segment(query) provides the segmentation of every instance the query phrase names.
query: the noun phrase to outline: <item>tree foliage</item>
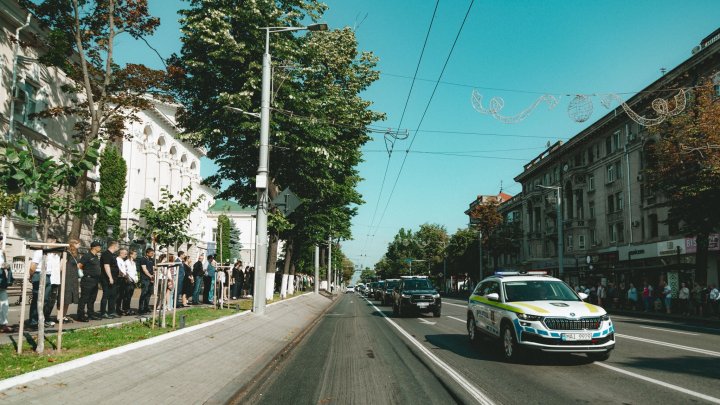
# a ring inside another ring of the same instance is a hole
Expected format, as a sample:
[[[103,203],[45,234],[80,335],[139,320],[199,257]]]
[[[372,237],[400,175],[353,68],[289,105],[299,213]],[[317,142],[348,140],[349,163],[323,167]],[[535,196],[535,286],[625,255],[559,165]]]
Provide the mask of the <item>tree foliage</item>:
[[[271,216],[270,232],[293,242],[297,260],[303,260],[315,245],[327,240],[328,236],[350,238],[350,221],[362,200],[355,188],[360,179],[356,167],[361,160],[360,147],[368,141],[367,126],[384,116],[370,110],[370,103],[359,95],[379,77],[375,67],[377,60],[371,53],[358,51],[354,32],[348,28],[326,32],[312,32],[302,36],[289,33],[272,33],[271,50],[274,59],[271,134],[270,196],[287,187],[295,191],[304,203],[283,222]],[[181,125],[186,128],[188,140],[207,147],[209,156],[219,164],[218,174],[208,179],[212,185],[219,188],[223,180],[232,179],[220,198],[233,198],[246,205],[255,205],[257,197],[255,187],[260,126],[256,118],[230,111],[224,107],[231,106],[247,111],[257,111],[261,103],[261,72],[266,32],[259,27],[276,26],[302,26],[321,17],[327,6],[315,0],[264,0],[251,3],[252,7],[238,7],[234,2],[216,1],[191,1],[188,9],[181,12],[183,43],[181,54],[172,58],[171,66],[178,97],[185,109],[178,115]]]
[[[422,275],[432,275],[442,272],[442,263],[445,257],[445,251],[449,238],[444,227],[437,224],[422,224],[417,232],[407,229],[401,228],[395,236],[392,242],[388,244],[387,250],[381,261],[376,264],[375,271],[384,278],[391,278],[409,274]]]
[[[98,194],[98,198],[103,201],[107,209],[100,212],[98,215],[94,225],[94,231],[95,235],[106,235],[108,226],[112,226],[114,230],[112,235],[116,240],[120,234],[120,213],[122,205],[122,200],[125,194],[126,186],[126,181],[127,165],[120,152],[114,144],[109,143],[100,157],[100,188]]]
[[[700,86],[695,88],[687,109],[680,114],[669,119],[664,123],[651,129],[652,139],[646,144],[647,164],[645,171],[648,177],[647,186],[665,196],[669,212],[667,221],[680,223],[682,233],[697,236],[696,278],[704,283],[707,279],[707,255],[709,235],[720,228],[720,211],[714,208],[720,200],[720,100],[712,83],[708,80],[703,80]]]
[[[377,279],[377,275],[375,271],[369,268],[366,268],[362,270],[359,278],[360,282],[365,283],[371,282],[376,280]]]
[[[232,258],[231,245],[231,231],[232,225],[228,215],[222,214],[218,216],[217,222],[216,235],[217,244],[216,253],[218,262],[224,263]]]
[[[138,111],[151,108],[150,94],[161,95],[166,94],[166,76],[164,72],[147,68],[140,64],[128,64],[123,67],[116,64],[113,51],[116,38],[125,33],[135,40],[153,34],[160,20],[148,14],[147,0],[44,0],[40,1],[20,0],[21,5],[32,11],[34,17],[38,19],[46,34],[39,38],[41,51],[40,63],[62,69],[72,81],[60,89],[67,94],[66,100],[76,100],[71,104],[53,107],[37,114],[46,118],[69,117],[75,120],[74,137],[81,152],[98,145],[96,140],[101,139],[111,140],[125,136],[126,122],[136,120]],[[75,202],[81,206],[88,196],[86,176],[91,167],[82,172],[74,193]],[[79,237],[83,216],[91,212],[76,209],[70,237]]]
[[[160,245],[171,246],[194,241],[189,232],[190,215],[204,199],[205,195],[200,195],[198,199],[191,201],[192,188],[189,186],[181,191],[178,195],[173,195],[164,187],[161,191],[161,198],[157,206],[150,200],[145,206],[133,211],[140,217],[141,223],[132,228],[137,235],[144,235],[155,243]]]

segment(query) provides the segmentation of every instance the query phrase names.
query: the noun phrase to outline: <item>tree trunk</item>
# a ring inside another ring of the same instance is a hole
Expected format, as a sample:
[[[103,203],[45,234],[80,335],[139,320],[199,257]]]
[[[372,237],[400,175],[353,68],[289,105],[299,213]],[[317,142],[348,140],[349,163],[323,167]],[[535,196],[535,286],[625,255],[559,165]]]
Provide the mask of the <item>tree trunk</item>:
[[[275,282],[275,275],[277,263],[278,237],[275,232],[271,232],[268,236],[269,236],[268,255],[267,272],[266,287],[266,298],[270,301],[273,297],[274,288]]]
[[[707,274],[709,239],[709,232],[704,232],[696,234],[696,260],[695,281],[704,286],[707,282]]]
[[[286,250],[284,262],[283,274],[281,286],[281,298],[285,298],[289,290],[289,283],[290,263],[292,259],[293,251],[293,243],[292,239],[288,239],[286,246]]]
[[[84,219],[82,214],[77,213],[73,215],[72,225],[68,239],[75,239],[80,240],[80,236]],[[83,201],[85,198],[87,190],[87,172],[83,172],[83,173],[74,191],[74,201]]]

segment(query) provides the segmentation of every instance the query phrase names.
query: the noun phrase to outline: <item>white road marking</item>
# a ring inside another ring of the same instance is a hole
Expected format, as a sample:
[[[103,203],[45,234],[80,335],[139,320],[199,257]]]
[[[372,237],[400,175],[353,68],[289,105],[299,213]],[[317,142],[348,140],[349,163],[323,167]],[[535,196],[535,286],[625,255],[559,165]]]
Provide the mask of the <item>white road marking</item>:
[[[450,305],[463,308],[467,308],[467,305],[463,305],[452,303],[445,301],[444,303],[443,301],[443,305]]]
[[[720,357],[720,352],[697,348],[655,340],[643,338],[621,334],[616,333],[615,336],[627,339],[634,340],[647,343],[659,345],[673,348],[697,353],[704,354],[716,357]]]
[[[691,330],[695,330],[715,332],[720,332],[720,329],[716,328],[705,327],[692,325],[687,325],[679,324],[671,322],[664,322],[660,320],[636,318],[611,315],[612,320],[627,321],[633,321],[646,322],[651,321],[656,324],[665,325],[671,325],[685,328]]]
[[[482,404],[489,405],[493,405],[494,403],[485,393],[471,383],[460,374],[439,358],[407,332],[372,303],[368,300],[372,307],[403,336],[414,346],[425,355],[434,363],[443,370],[475,399]]]
[[[437,322],[432,322],[425,320],[427,319],[421,318],[417,318],[421,323],[431,325],[435,325],[436,323]]]
[[[697,336],[699,334],[695,333],[687,332],[673,330],[664,328],[660,328],[645,326],[639,325],[640,328],[655,330],[673,333],[689,335]]]
[[[720,404],[720,398],[713,397],[665,382],[648,377],[625,370],[599,362],[595,362],[594,364],[607,369],[623,374],[648,382],[665,387],[666,388],[684,393],[716,404]]]
[[[456,317],[451,316],[447,316],[447,317],[458,321],[464,324],[466,323],[466,320],[461,319]]]

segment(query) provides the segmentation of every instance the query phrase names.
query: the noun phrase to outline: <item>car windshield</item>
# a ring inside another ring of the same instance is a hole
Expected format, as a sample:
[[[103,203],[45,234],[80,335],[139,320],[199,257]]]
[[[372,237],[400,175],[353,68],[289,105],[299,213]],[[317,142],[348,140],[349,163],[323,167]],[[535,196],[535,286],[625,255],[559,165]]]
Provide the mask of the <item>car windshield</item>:
[[[556,300],[567,301],[580,301],[579,297],[564,283],[560,281],[534,280],[528,281],[509,281],[504,283],[506,299],[507,302],[528,301]]]
[[[400,283],[397,281],[387,281],[385,284],[386,289],[392,289],[398,285]]]
[[[432,289],[432,287],[429,281],[430,280],[423,279],[419,280],[406,280],[404,283],[403,288],[406,290],[423,290]]]

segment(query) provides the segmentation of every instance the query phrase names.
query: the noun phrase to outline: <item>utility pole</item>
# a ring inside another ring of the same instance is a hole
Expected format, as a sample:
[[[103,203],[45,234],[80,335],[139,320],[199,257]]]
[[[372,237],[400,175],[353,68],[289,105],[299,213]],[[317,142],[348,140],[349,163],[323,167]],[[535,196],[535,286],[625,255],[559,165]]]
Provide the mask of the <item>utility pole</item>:
[[[482,253],[483,255],[482,248],[482,231],[479,227],[478,230],[478,236],[479,256],[479,277],[478,282],[482,281],[483,277],[483,262]]]
[[[330,294],[332,291],[331,287],[332,275],[331,277],[332,271],[332,237],[328,237],[328,255],[327,276],[327,280],[328,284],[327,286],[327,290]]]

